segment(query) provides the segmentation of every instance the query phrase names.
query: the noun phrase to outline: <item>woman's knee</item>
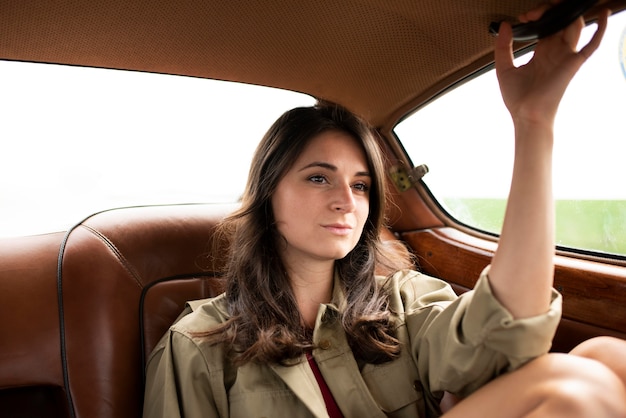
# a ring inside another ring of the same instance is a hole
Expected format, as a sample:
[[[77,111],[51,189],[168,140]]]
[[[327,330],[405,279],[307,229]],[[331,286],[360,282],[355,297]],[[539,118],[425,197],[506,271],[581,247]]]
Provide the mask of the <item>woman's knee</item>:
[[[538,359],[527,366],[536,368],[537,380],[532,397],[540,400],[537,410],[528,416],[599,417],[626,417],[626,389],[618,376],[611,370],[603,364],[595,360],[578,356],[562,354],[549,354]]]
[[[602,363],[619,376],[625,386],[626,384],[626,340],[607,336],[600,336],[584,341],[573,349],[569,354],[596,360]]]
[[[584,341],[576,346],[570,353],[571,354],[583,357],[598,359],[615,358],[616,362],[623,362],[624,356],[626,352],[626,340],[608,336],[599,336]]]
[[[598,336],[584,341],[576,346],[570,353],[571,354],[587,357],[594,358],[599,355],[602,355],[606,353],[611,353],[615,350],[618,350],[623,353],[626,348],[626,340],[608,336]]]
[[[495,380],[465,399],[444,416],[451,417],[567,417],[622,418],[626,417],[626,390],[618,377],[606,367],[597,361],[567,354],[547,354],[534,360],[517,370]]]

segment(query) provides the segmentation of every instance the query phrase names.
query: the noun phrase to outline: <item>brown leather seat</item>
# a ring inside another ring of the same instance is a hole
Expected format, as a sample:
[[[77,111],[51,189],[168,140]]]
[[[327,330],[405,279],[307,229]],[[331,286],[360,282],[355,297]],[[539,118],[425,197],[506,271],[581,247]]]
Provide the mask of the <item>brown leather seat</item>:
[[[214,296],[220,293],[223,287],[218,275],[211,271],[210,253],[212,233],[217,222],[235,209],[235,205],[181,205],[128,208],[106,211],[85,219],[67,233],[5,241],[12,251],[3,250],[0,259],[0,282],[3,304],[0,313],[17,318],[2,325],[0,332],[11,337],[0,339],[0,407],[11,416],[38,417],[121,418],[142,416],[145,360],[161,337],[183,309],[186,301]],[[31,263],[34,269],[20,275],[13,272]],[[390,232],[383,237],[387,240],[396,239]]]
[[[217,222],[234,209],[234,205],[178,205],[174,206],[126,208],[104,212],[89,217],[68,232],[0,240],[0,328],[0,415],[14,417],[136,418],[141,416],[144,381],[144,359],[182,310],[186,301],[213,296],[220,292],[220,280],[211,270],[207,257],[212,233]]]
[[[208,205],[185,205],[181,206],[131,208],[103,212],[87,219],[72,230],[62,251],[62,261],[59,280],[61,315],[61,336],[62,366],[66,371],[65,386],[69,409],[74,416],[82,418],[135,418],[141,416],[144,382],[144,359],[182,310],[186,301],[214,296],[220,292],[219,278],[208,269],[207,254],[214,226],[223,216],[233,210],[232,206]]]
[[[0,340],[0,359],[8,365],[0,368],[0,409],[15,417],[137,418],[142,414],[145,360],[163,334],[183,310],[186,301],[216,296],[223,288],[219,275],[211,271],[211,237],[217,223],[236,208],[232,205],[177,205],[118,209],[93,215],[78,224],[67,233],[39,237],[11,242],[15,249],[11,252],[3,251],[0,260],[0,290],[10,303],[0,306],[0,313],[20,318],[2,325],[1,332],[12,337]],[[26,257],[32,257],[33,270],[19,276],[9,272],[27,264]],[[383,240],[392,241],[397,237],[385,230]]]
[[[0,257],[0,314],[13,320],[2,322],[0,344],[0,411],[14,417],[136,418],[142,415],[145,360],[163,334],[183,310],[186,301],[214,296],[222,291],[221,279],[211,269],[210,254],[212,233],[217,222],[235,209],[235,205],[177,205],[118,209],[93,215],[78,224],[67,233],[7,240]],[[384,239],[396,239],[389,232]],[[34,266],[22,272],[26,265]]]

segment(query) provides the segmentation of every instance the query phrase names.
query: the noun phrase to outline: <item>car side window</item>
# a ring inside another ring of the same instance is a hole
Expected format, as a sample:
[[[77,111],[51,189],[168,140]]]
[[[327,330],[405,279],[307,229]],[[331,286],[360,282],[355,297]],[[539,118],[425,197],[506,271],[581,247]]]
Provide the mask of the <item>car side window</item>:
[[[626,172],[623,164],[626,153],[626,128],[624,115],[626,108],[626,12],[610,17],[607,32],[601,46],[575,77],[560,106],[555,126],[554,171],[554,192],[556,203],[556,245],[580,252],[588,252],[620,257],[626,255]],[[423,180],[439,204],[456,221],[481,231],[498,234],[501,230],[513,161],[512,123],[501,99],[494,70],[492,69],[445,93],[398,124],[395,131],[414,165],[426,164],[430,169]],[[581,44],[586,43],[595,30],[595,25],[590,25],[583,34]],[[530,58],[531,52],[516,59],[520,66]]]

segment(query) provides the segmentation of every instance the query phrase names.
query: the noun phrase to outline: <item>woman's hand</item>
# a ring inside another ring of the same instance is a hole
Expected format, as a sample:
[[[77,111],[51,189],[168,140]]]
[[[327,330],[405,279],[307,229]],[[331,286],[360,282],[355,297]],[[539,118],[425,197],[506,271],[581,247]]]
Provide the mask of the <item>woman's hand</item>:
[[[599,46],[606,28],[609,11],[605,10],[599,16],[597,30],[590,42],[578,52],[576,49],[584,23],[582,16],[564,30],[539,41],[535,49],[534,56],[530,62],[518,68],[513,65],[512,38],[511,25],[507,22],[502,22],[495,48],[496,70],[503,99],[514,121],[541,122],[552,124],[560,101],[569,83],[578,70]],[[545,5],[518,17],[521,22],[538,20],[549,5]]]

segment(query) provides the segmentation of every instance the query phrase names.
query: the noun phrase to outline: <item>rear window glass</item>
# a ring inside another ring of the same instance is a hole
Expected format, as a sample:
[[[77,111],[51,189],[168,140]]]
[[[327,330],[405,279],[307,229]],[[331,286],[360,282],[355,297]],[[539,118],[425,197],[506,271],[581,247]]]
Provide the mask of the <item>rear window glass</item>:
[[[202,79],[144,73],[17,62],[0,61],[0,102],[2,150],[0,157],[0,236],[26,235],[65,230],[91,213],[116,207],[157,204],[237,201],[243,190],[252,153],[264,133],[278,116],[291,107],[314,104],[314,99],[309,96],[282,90]]]

